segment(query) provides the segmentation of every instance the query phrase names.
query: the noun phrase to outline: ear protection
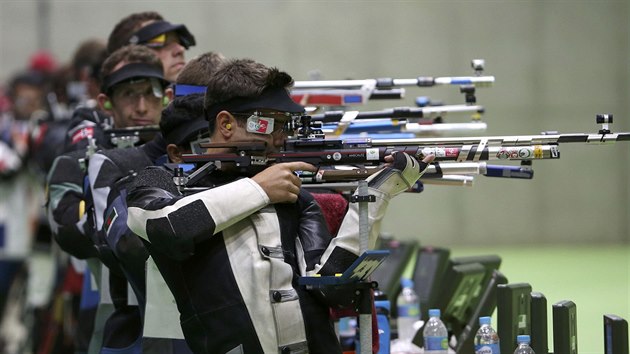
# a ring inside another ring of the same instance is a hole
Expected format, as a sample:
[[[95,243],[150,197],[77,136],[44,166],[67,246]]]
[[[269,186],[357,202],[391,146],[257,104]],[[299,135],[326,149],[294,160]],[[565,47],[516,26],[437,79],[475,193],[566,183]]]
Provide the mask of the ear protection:
[[[113,108],[112,105],[111,101],[110,100],[106,100],[103,104],[103,108],[107,110],[111,110]]]
[[[231,123],[227,123],[225,127],[227,128],[225,129],[231,130]]]
[[[170,100],[168,96],[163,96],[162,102],[163,106],[167,106],[170,102]]]

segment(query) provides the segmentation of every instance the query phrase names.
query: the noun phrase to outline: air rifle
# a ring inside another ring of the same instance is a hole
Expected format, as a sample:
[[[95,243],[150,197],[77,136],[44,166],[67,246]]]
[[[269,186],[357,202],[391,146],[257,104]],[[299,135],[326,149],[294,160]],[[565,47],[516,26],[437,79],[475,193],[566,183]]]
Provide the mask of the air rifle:
[[[485,162],[447,162],[443,163],[435,162],[428,166],[419,183],[410,189],[410,192],[422,192],[422,184],[462,186],[473,186],[474,176],[479,175],[490,177],[496,177],[526,179],[533,179],[534,171],[526,161],[522,161],[522,166],[496,165],[489,165]],[[303,171],[298,174],[305,188],[321,188],[323,184],[328,189],[348,190],[356,188],[356,181],[363,179],[380,170],[380,166],[360,167],[344,165],[340,166],[322,166],[314,173]],[[188,176],[184,176],[183,172],[179,172],[176,176],[177,184],[181,186],[194,185],[196,181],[221,166],[221,162],[232,162],[238,165],[248,164],[249,156],[245,155],[238,158],[231,154],[224,155],[212,154],[214,161],[203,159],[204,165]],[[186,162],[201,161],[190,157],[194,155],[187,155],[183,157]],[[247,151],[250,147],[255,150],[264,145],[254,144],[249,147],[241,146]],[[221,146],[214,143],[214,147]]]
[[[463,85],[486,86],[492,85],[495,80],[494,76],[456,76],[450,77],[420,77],[408,79],[381,78],[375,79],[351,80],[326,80],[304,81],[296,81],[293,87],[295,90],[306,89],[345,88],[368,87],[372,87],[380,89],[387,89],[398,86],[407,86],[430,87],[440,85]]]
[[[281,151],[267,154],[265,144],[260,142],[210,144],[202,144],[202,148],[224,148],[227,152],[207,154],[188,154],[183,156],[184,161],[202,166],[196,172],[195,178],[201,178],[203,171],[221,167],[221,163],[230,163],[243,172],[251,172],[273,163],[301,161],[315,165],[324,171],[332,166],[357,166],[361,168],[379,166],[385,162],[384,157],[395,151],[406,152],[420,159],[429,154],[435,155],[435,162],[449,161],[454,162],[475,162],[493,160],[513,160],[529,162],[540,159],[556,159],[560,157],[558,145],[562,143],[578,143],[599,144],[630,140],[630,133],[612,133],[607,126],[612,123],[612,115],[602,114],[596,117],[597,123],[602,124],[602,128],[595,134],[574,133],[568,134],[552,134],[507,136],[435,138],[413,139],[325,139],[315,123],[311,122],[309,116],[301,116],[299,123],[294,121],[297,137],[287,139]],[[528,178],[527,165],[519,167],[515,166],[499,166],[484,175],[514,178]],[[355,179],[363,179],[367,175],[355,174]]]
[[[332,111],[328,111],[318,114],[313,114],[310,116],[312,122],[332,123],[345,122],[356,120],[381,119],[385,118],[396,119],[408,119],[412,118],[421,119],[419,118],[431,119],[441,117],[447,113],[472,113],[483,114],[485,110],[483,106],[479,105],[443,105],[439,106],[417,107],[398,107],[374,111],[342,111],[338,110]]]
[[[328,80],[296,81],[291,92],[292,99],[305,106],[343,106],[359,104],[363,104],[370,99],[380,99],[403,98],[405,93],[404,86],[430,87],[444,85],[459,85],[461,93],[465,94],[467,103],[475,103],[474,91],[476,87],[489,86],[494,83],[494,76],[482,76],[485,64],[483,59],[475,59],[470,63],[475,71],[475,76],[450,76],[441,77],[423,76],[407,79],[383,78],[356,80]]]
[[[338,136],[343,134],[372,133],[399,133],[404,132],[421,135],[438,134],[446,132],[460,132],[479,131],[487,129],[487,124],[481,121],[481,115],[485,110],[483,106],[477,105],[444,105],[440,106],[416,107],[399,107],[375,111],[345,111],[337,110],[311,115],[311,122],[334,123],[322,127],[325,134]],[[472,123],[443,123],[443,116],[448,113],[472,113]]]

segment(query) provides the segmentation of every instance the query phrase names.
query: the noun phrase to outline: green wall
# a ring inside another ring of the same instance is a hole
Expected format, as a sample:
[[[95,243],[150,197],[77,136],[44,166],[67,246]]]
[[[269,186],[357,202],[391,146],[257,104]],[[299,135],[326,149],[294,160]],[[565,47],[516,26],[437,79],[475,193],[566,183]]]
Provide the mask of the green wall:
[[[495,86],[477,91],[478,102],[486,107],[487,135],[526,135],[555,130],[561,132],[596,132],[594,118],[597,113],[613,113],[616,120],[612,131],[630,131],[630,4],[627,0],[537,1],[202,1],[0,1],[0,80],[5,80],[23,65],[40,42],[48,46],[61,62],[69,60],[79,41],[93,37],[106,37],[116,21],[134,11],[157,10],[172,22],[184,22],[196,36],[199,44],[188,52],[189,57],[211,50],[223,52],[227,57],[249,57],[290,72],[297,81],[309,79],[308,73],[317,69],[325,79],[470,75],[470,59],[485,58],[487,74],[496,76]],[[451,247],[456,255],[498,252],[504,259],[503,267],[512,282],[531,282],[535,289],[548,295],[549,303],[571,298],[578,304],[581,353],[600,353],[600,332],[587,340],[588,333],[601,329],[601,314],[611,312],[628,318],[630,219],[630,142],[613,145],[589,146],[578,144],[560,146],[562,159],[534,163],[535,177],[532,181],[476,178],[473,187],[428,186],[420,195],[403,195],[393,200],[382,229],[402,239],[416,239],[423,244]],[[407,89],[406,100],[371,103],[369,109],[412,105],[414,97],[423,95],[452,104],[464,102],[456,87],[442,87],[427,89]],[[568,255],[562,245],[580,245],[582,253]],[[584,287],[601,289],[601,298],[596,291],[584,292]],[[600,268],[605,261],[605,275],[595,271]],[[621,248],[600,245],[625,243]],[[462,121],[459,116],[452,115],[450,121]],[[574,272],[583,263],[586,271]],[[513,246],[525,244],[525,251]]]
[[[616,120],[612,130],[629,131],[629,38],[630,6],[628,1],[243,1],[14,1],[0,0],[0,79],[5,79],[23,64],[39,43],[49,46],[60,62],[68,61],[79,41],[96,36],[106,37],[115,23],[128,13],[150,9],[159,11],[172,22],[185,22],[198,39],[198,45],[190,50],[188,57],[210,50],[220,51],[229,57],[249,57],[290,72],[298,80],[307,80],[309,71],[318,70],[325,79],[471,75],[470,60],[476,58],[486,59],[486,73],[497,77],[495,86],[477,90],[478,102],[486,107],[485,120],[488,124],[487,135],[521,135],[553,130],[561,132],[596,132],[594,118],[597,113],[613,113]],[[383,225],[384,230],[402,238],[418,238],[423,244],[462,245],[532,243],[628,243],[630,231],[630,143],[602,146],[562,145],[560,160],[534,163],[535,179],[530,181],[476,178],[473,187],[428,186],[420,195],[404,195],[395,199]],[[454,86],[427,89],[408,88],[406,100],[371,103],[369,109],[412,105],[416,96],[423,95],[452,104],[464,101]],[[452,121],[465,121],[468,117],[450,116]]]

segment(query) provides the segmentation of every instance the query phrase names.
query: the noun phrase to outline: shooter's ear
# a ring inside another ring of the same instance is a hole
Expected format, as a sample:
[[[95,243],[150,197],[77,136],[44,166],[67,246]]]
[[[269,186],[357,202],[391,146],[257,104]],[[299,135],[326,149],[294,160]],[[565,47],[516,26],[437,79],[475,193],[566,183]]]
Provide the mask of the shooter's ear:
[[[226,140],[229,140],[234,134],[234,129],[237,123],[233,115],[226,111],[222,111],[217,114],[216,119],[216,126],[215,130],[219,132],[222,137]]]

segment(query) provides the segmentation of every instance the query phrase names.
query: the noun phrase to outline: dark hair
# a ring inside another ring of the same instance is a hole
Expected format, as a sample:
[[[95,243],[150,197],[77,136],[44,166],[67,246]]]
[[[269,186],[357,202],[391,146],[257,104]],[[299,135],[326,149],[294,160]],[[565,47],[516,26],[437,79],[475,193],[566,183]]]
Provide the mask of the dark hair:
[[[109,56],[107,58],[103,63],[101,71],[101,81],[105,77],[113,72],[115,67],[121,62],[132,63],[144,63],[159,69],[160,72],[163,72],[163,66],[158,56],[151,50],[145,46],[137,45],[128,45],[117,50]]]
[[[192,94],[176,97],[162,112],[161,119],[159,124],[161,132],[167,142],[182,145],[196,138],[197,136],[207,134],[207,123],[203,115],[204,98],[204,94]]]
[[[68,104],[70,100],[68,93],[68,84],[75,79],[73,68],[70,64],[65,64],[58,67],[55,71],[51,76],[51,86],[50,90],[55,94],[55,99],[60,103]]]
[[[44,91],[44,92],[48,90],[48,86],[50,83],[48,77],[38,71],[32,70],[28,70],[26,71],[20,72],[14,75],[10,80],[7,93],[8,97],[12,100],[15,99],[15,91],[18,85],[22,85],[35,87]]]
[[[223,64],[227,61],[227,60],[223,54],[215,52],[208,52],[191,59],[177,76],[176,83],[179,84],[202,86],[206,86],[209,79],[219,68]]]
[[[73,75],[75,79],[80,77],[80,72],[87,69],[90,78],[92,78],[98,81],[100,73],[100,69],[107,56],[107,50],[105,40],[94,38],[96,39],[88,39],[81,43],[74,53],[71,65],[72,65]]]
[[[169,143],[181,144],[186,143],[195,138],[201,133],[208,134],[208,127],[204,115],[204,94],[191,94],[177,97],[162,111],[162,116],[160,122],[160,127],[162,134]],[[207,82],[227,59],[220,53],[212,52],[207,52],[189,61],[177,77],[177,84],[190,85],[205,86]],[[179,135],[178,141],[171,141],[174,139],[173,135]],[[189,129],[185,132],[183,132],[185,126]],[[178,134],[173,134],[176,130]]]
[[[110,34],[108,40],[107,47],[107,51],[111,53],[124,46],[129,44],[129,41],[134,32],[141,28],[143,23],[149,21],[161,21],[165,19],[158,13],[154,11],[148,11],[144,12],[134,13],[124,18],[118,22]]]
[[[285,72],[279,71],[277,68],[269,67],[250,59],[231,59],[221,66],[208,82],[205,97],[204,109],[207,111],[214,105],[228,101],[235,98],[256,98],[260,96],[264,90],[272,88],[284,88],[288,92],[293,82],[292,77]],[[207,117],[209,121],[209,129],[211,135],[214,131],[214,117]]]

